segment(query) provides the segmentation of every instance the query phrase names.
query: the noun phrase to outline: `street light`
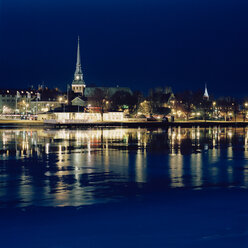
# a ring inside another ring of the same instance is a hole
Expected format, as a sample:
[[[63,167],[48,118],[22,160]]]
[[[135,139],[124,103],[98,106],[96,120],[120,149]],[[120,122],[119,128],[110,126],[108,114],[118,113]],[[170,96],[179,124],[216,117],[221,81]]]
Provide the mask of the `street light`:
[[[247,110],[248,104],[246,101],[244,104],[245,108],[243,112],[243,121],[246,121]]]
[[[213,117],[215,117],[215,110],[216,102],[215,101],[212,103],[213,107]]]

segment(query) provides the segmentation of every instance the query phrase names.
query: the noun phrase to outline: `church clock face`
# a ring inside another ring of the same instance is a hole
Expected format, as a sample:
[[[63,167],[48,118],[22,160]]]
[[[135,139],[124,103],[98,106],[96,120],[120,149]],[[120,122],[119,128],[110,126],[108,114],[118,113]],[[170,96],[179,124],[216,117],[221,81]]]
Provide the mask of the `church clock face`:
[[[79,80],[80,78],[79,74],[78,76],[77,74],[76,79]]]

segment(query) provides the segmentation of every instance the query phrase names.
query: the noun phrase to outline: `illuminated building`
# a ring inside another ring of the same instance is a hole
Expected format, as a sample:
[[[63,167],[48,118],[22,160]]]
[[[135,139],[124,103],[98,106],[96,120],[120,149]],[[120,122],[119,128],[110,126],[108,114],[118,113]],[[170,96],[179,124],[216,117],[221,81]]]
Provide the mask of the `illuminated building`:
[[[23,90],[17,89],[3,89],[1,90],[0,91],[0,113],[6,114],[21,113],[25,113],[30,110],[29,109],[31,100],[34,98],[37,93],[37,91],[36,90],[26,89],[21,89]]]

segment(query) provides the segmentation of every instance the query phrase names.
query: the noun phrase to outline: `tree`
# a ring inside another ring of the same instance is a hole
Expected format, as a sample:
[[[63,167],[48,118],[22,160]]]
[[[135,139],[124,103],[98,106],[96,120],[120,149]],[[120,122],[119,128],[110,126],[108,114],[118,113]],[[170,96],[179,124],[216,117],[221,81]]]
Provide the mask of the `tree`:
[[[171,109],[167,107],[158,107],[154,112],[154,114],[163,115],[164,115],[164,116],[169,114],[171,111]]]
[[[203,99],[203,95],[202,91],[198,91],[194,92],[190,91],[184,91],[184,92],[176,94],[176,102],[177,102],[179,106],[185,114],[186,115],[186,119],[188,120],[190,115],[193,110],[203,110],[204,115],[204,119],[206,118],[207,108],[209,108],[209,102]]]
[[[212,103],[212,102],[206,99],[203,99],[201,103],[201,106],[203,114],[203,118],[206,122],[207,117],[207,115],[208,117],[211,111]]]
[[[232,108],[234,116],[235,123],[237,120],[237,116],[239,113],[239,106],[237,102],[235,100],[232,104]]]
[[[225,121],[227,120],[227,116],[229,111],[232,111],[232,100],[229,98],[221,98],[223,99],[219,99],[217,102],[217,103],[220,108],[221,112],[225,113],[224,114]]]
[[[167,106],[170,99],[172,95],[172,92],[168,93],[161,88],[158,88],[154,90],[150,90],[148,101],[150,102],[151,112],[154,114],[161,114],[165,113],[165,115],[169,113],[169,108],[165,107],[166,106]]]
[[[152,114],[152,105],[150,101],[145,100],[141,102],[138,107],[138,112],[142,112],[141,113],[146,115],[148,114]]]
[[[143,97],[143,95],[139,92],[137,91],[132,94],[126,91],[118,91],[110,98],[111,102],[111,106],[113,110],[118,110],[128,108],[130,113],[137,111],[138,106],[141,101],[142,101]]]
[[[142,93],[140,91],[137,91],[133,92],[133,104],[131,108],[130,107],[130,112],[133,113],[137,113],[138,111],[138,109],[140,105],[140,103],[144,101],[144,97]]]
[[[103,115],[104,111],[108,106],[108,96],[106,90],[100,89],[101,88],[96,88],[93,93],[92,97],[94,100],[96,107],[100,107],[99,108],[101,114],[102,122],[103,120]]]
[[[184,91],[184,92],[176,94],[176,100],[178,104],[184,113],[185,113],[187,121],[189,118],[190,114],[195,107],[194,104],[193,93],[190,91]]]
[[[62,93],[59,89],[55,88],[54,89],[50,89],[46,87],[45,88],[41,88],[40,87],[39,92],[41,95],[42,100],[58,100],[58,97],[62,95]]]
[[[128,108],[132,106],[133,102],[132,96],[129,92],[123,91],[118,91],[114,93],[114,94],[111,98],[111,99],[112,108],[115,110],[123,109],[126,105]]]

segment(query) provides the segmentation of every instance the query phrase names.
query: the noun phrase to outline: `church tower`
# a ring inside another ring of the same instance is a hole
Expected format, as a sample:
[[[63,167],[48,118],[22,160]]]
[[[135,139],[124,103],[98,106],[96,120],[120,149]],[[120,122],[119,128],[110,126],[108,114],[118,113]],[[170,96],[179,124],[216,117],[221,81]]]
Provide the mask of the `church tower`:
[[[85,86],[86,86],[84,81],[83,79],[83,75],[81,65],[80,48],[80,40],[78,36],[78,39],[77,56],[76,69],[74,75],[74,79],[72,83],[72,90],[76,93],[81,93],[83,96]]]

